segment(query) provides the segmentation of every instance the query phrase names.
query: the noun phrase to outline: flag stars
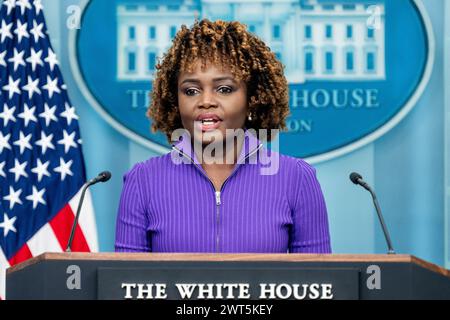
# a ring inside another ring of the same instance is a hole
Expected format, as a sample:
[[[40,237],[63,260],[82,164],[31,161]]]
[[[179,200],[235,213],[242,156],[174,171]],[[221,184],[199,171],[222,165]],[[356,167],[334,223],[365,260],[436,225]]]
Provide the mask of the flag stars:
[[[32,67],[32,70],[34,73],[37,66],[37,65],[44,66],[44,64],[41,57],[42,57],[43,50],[39,50],[37,53],[33,47],[31,49],[30,55],[26,60],[26,62],[30,63]]]
[[[67,175],[73,176],[73,174],[71,170],[71,166],[73,162],[73,160],[69,160],[67,163],[63,158],[60,157],[60,166],[54,168],[54,171],[60,173],[61,177],[61,181],[64,181]]]
[[[26,161],[22,163],[19,162],[18,159],[14,159],[15,163],[14,167],[9,170],[9,172],[13,173],[15,176],[15,180],[16,184],[17,182],[20,178],[22,176],[26,178],[28,177],[28,175],[25,171],[25,169],[27,165],[27,161]]]
[[[30,31],[31,34],[33,35],[35,43],[38,43],[39,39],[40,38],[44,38],[44,35],[42,31],[44,25],[43,23],[37,24],[36,20],[33,20],[33,27]]]
[[[8,80],[8,84],[4,86],[3,87],[2,89],[9,92],[9,99],[10,99],[14,96],[14,92],[15,93],[20,95],[21,92],[19,88],[20,78],[14,81],[13,77],[11,76],[9,76]]]
[[[6,137],[0,130],[0,153],[2,153],[5,148],[11,150],[11,145],[10,147],[9,141],[11,134],[7,134]]]
[[[0,176],[4,177],[5,179],[6,177],[6,175],[4,171],[4,167],[6,162],[4,161],[2,162],[0,162]]]
[[[15,47],[14,49],[14,53],[12,58],[8,59],[8,61],[14,64],[14,72],[16,72],[16,71],[19,66],[19,65],[24,66],[26,66],[23,56],[24,56],[25,51],[18,52],[18,51]]]
[[[41,2],[41,0],[34,0],[33,4],[36,10],[37,15],[38,14],[43,10],[43,6]]]
[[[30,140],[32,136],[32,134],[25,136],[22,131],[19,134],[19,139],[13,143],[13,144],[18,146],[20,149],[20,154],[21,154],[26,150],[24,149],[28,149],[32,150],[32,148],[30,144]]]
[[[20,214],[40,210],[52,210],[54,197],[47,185],[56,185],[56,198],[65,202],[78,187],[70,183],[78,169],[77,159],[81,156],[81,141],[77,125],[79,118],[74,107],[70,103],[67,96],[67,87],[63,82],[58,69],[59,61],[50,43],[44,18],[41,0],[0,0],[0,10],[3,15],[0,19],[0,172],[0,206],[5,210],[0,210],[0,239],[11,240],[23,234],[28,239],[36,232],[27,227],[26,222]],[[59,190],[63,184],[71,190]],[[12,257],[16,252],[9,252]]]
[[[42,180],[43,176],[47,176],[50,177],[50,173],[48,171],[48,167],[50,163],[50,161],[48,161],[44,163],[42,163],[40,159],[37,159],[37,163],[36,167],[32,168],[31,171],[37,175],[38,182],[40,182]]]
[[[13,36],[11,32],[11,28],[13,24],[12,22],[8,24],[6,24],[6,22],[3,18],[1,22],[0,33],[0,43],[3,43],[7,37],[13,39]]]
[[[5,59],[5,57],[7,52],[6,50],[2,52],[0,52],[0,66],[2,66],[6,67],[7,65]]]
[[[56,55],[52,50],[50,47],[48,50],[48,54],[47,58],[44,59],[45,62],[49,63],[51,71],[53,71],[53,70],[56,64],[57,66],[59,62],[58,61]]]
[[[42,190],[38,191],[38,189],[34,186],[32,186],[32,194],[28,195],[25,199],[33,202],[33,210],[36,209],[37,206],[40,202],[42,205],[46,205],[46,203],[44,199],[43,201],[43,197],[46,190],[43,188]]]
[[[43,87],[42,85],[42,89],[44,89],[48,91],[49,98],[52,98],[54,93],[61,93],[61,91],[58,87],[58,78],[52,79],[48,74],[47,76],[47,82]]]
[[[44,105],[44,112],[40,113],[39,116],[45,119],[46,126],[48,127],[52,120],[56,122],[58,121],[57,117],[55,116],[56,106],[56,105],[50,108],[46,102]]]
[[[9,210],[10,208],[10,210],[14,208],[15,204],[19,204],[21,205],[23,204],[20,198],[22,191],[23,190],[19,189],[16,192],[12,186],[11,185],[9,188],[9,195],[3,197],[3,199],[9,201],[10,203]]]
[[[77,120],[80,118],[76,115],[75,111],[75,107],[69,107],[71,106],[67,103],[65,103],[65,111],[60,114],[60,116],[66,118],[68,125],[70,125],[72,121],[73,120]]]
[[[6,237],[10,231],[14,232],[15,233],[17,232],[16,228],[14,226],[15,220],[16,222],[17,217],[13,217],[10,219],[6,213],[4,213],[3,217],[3,221],[4,222],[0,223],[0,228],[3,228],[3,236]]]
[[[17,0],[6,0],[2,3],[7,7],[7,15],[10,15],[11,11],[15,8],[15,1]]]
[[[23,23],[19,20],[17,20],[17,26],[14,32],[18,37],[18,41],[19,45],[20,43],[24,37],[27,38],[29,38],[29,34],[27,30],[28,23],[21,24]]]
[[[39,78],[37,78],[33,81],[32,77],[30,76],[28,76],[28,82],[24,87],[23,85],[22,89],[28,92],[28,96],[30,100],[31,100],[34,94],[35,93],[39,94],[40,96],[41,92],[38,86],[39,86]]]
[[[51,134],[47,136],[43,130],[41,133],[41,139],[36,141],[35,144],[41,147],[42,149],[42,154],[45,154],[48,148],[49,149],[55,149],[55,147],[52,142],[53,136],[53,134]]]
[[[66,154],[70,149],[70,147],[78,148],[77,147],[77,145],[74,140],[75,138],[75,131],[73,132],[69,135],[66,130],[63,130],[63,139],[59,140],[58,143],[59,144],[64,145],[64,150]]]
[[[24,110],[22,113],[18,114],[18,117],[23,119],[24,121],[24,122],[26,128],[31,120],[32,121],[37,122],[37,118],[35,116],[35,111],[36,107],[34,106],[31,108],[30,109],[26,103],[24,105]]]
[[[10,108],[9,108],[7,104],[5,102],[3,112],[0,113],[0,118],[4,120],[3,121],[5,127],[8,125],[9,121],[16,122],[16,119],[14,115],[16,108],[15,106]]]
[[[28,83],[24,86],[22,88],[23,90],[28,91],[28,99],[32,100],[31,99],[33,96],[35,92],[40,95],[41,94],[41,90],[39,88],[39,78],[36,78],[34,81],[32,77],[28,76]]]
[[[24,15],[26,9],[30,9],[32,8],[30,2],[29,4],[29,0],[17,0],[16,2],[16,6],[21,8],[21,14]]]

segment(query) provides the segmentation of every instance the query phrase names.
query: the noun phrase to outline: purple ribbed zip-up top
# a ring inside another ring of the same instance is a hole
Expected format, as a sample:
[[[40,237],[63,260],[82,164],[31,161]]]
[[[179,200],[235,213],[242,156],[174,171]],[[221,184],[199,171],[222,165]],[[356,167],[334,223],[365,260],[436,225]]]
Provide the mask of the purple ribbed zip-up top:
[[[245,136],[240,155],[232,173],[223,184],[220,191],[216,191],[213,184],[200,164],[192,147],[190,139],[184,135],[180,141],[172,146],[172,151],[168,153],[137,164],[124,176],[124,184],[119,206],[116,229],[115,249],[119,252],[167,252],[256,253],[330,253],[331,249],[326,206],[320,186],[316,178],[315,169],[302,160],[277,153],[268,149],[249,131],[245,129]]]

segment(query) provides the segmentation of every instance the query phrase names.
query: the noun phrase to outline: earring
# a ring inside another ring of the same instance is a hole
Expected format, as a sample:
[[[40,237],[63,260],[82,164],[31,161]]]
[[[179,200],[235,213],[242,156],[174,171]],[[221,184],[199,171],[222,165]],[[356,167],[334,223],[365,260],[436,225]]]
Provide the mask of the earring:
[[[252,121],[252,118],[250,113],[248,116],[248,121]]]

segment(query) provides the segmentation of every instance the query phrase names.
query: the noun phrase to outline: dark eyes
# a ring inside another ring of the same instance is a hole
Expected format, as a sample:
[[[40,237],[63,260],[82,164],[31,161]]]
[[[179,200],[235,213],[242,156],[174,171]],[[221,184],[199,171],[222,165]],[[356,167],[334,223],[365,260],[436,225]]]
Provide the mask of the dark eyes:
[[[228,86],[222,86],[217,89],[217,91],[220,93],[225,94],[229,94],[233,92],[233,88],[232,88]],[[198,91],[200,90],[193,88],[187,88],[189,89],[185,89],[184,92],[187,96],[192,96],[200,92]]]
[[[189,96],[192,96],[198,92],[198,90],[194,89],[188,89],[184,90],[184,93]]]
[[[233,90],[231,87],[225,86],[221,86],[223,87],[219,87],[218,90],[221,93],[228,94],[234,91]]]

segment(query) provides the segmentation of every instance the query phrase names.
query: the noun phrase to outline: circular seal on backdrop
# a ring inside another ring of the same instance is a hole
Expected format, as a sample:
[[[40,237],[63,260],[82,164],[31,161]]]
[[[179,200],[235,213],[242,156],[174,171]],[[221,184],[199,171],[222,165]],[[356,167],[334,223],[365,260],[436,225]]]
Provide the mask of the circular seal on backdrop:
[[[311,163],[328,160],[355,150],[377,139],[398,124],[415,105],[428,83],[434,62],[434,40],[430,20],[420,0],[373,1],[363,0],[310,0],[274,2],[259,1],[245,2],[174,0],[169,1],[109,0],[86,0],[83,5],[81,28],[70,33],[70,60],[76,81],[87,100],[110,124],[128,137],[160,153],[167,153],[171,149],[163,133],[152,134],[146,112],[157,59],[170,47],[172,39],[182,24],[190,26],[198,16],[211,19],[237,20],[247,25],[250,31],[262,38],[284,65],[289,87],[291,115],[287,120],[288,132],[280,132],[279,151],[292,156],[306,158]]]

